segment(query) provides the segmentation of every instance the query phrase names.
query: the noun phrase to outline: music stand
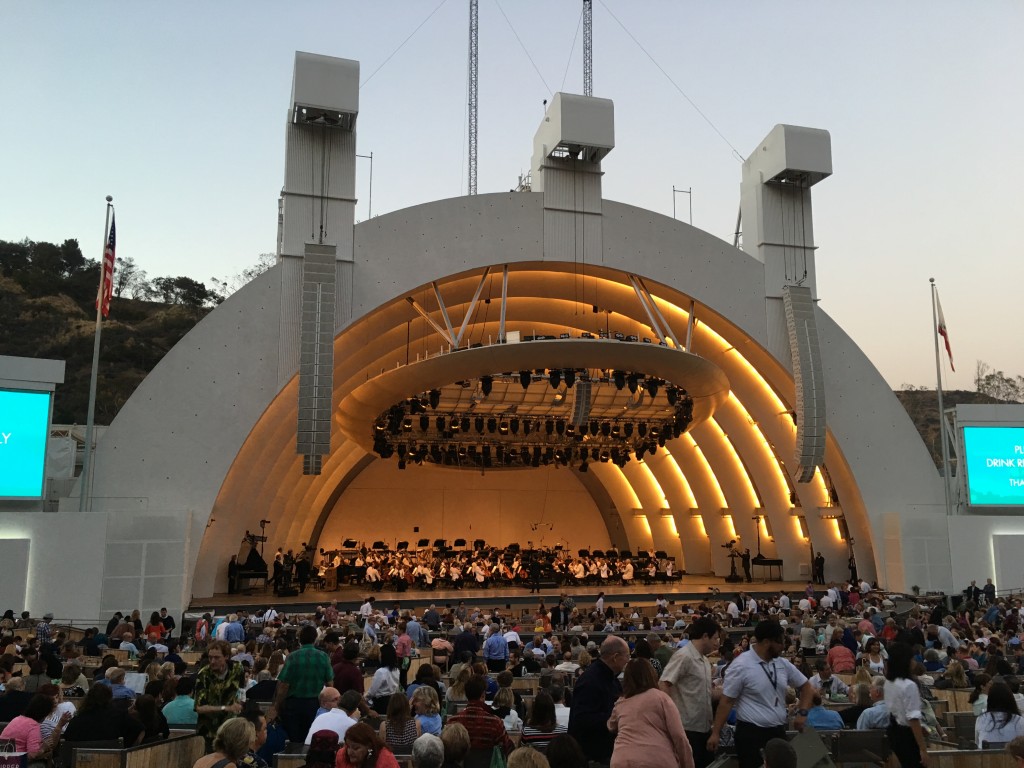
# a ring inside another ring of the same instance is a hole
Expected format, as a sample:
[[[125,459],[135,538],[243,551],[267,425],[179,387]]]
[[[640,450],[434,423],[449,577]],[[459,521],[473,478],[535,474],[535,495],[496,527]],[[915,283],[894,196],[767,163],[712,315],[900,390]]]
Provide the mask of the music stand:
[[[357,545],[357,541],[354,539],[345,539],[342,544],[343,548],[350,549],[354,549]]]
[[[385,550],[387,547],[383,541],[378,540],[373,542],[372,549],[377,550]]]
[[[458,538],[454,540],[453,546],[456,548],[466,548],[466,539],[462,538]]]
[[[425,538],[418,540],[417,544],[417,548],[421,549],[426,548],[430,546],[430,540]]]
[[[434,548],[438,549],[443,550],[447,548],[447,539],[439,538],[434,540],[433,544]]]
[[[409,546],[409,541],[399,541],[396,545],[396,550],[399,551],[403,551],[403,550],[407,551]]]
[[[478,551],[482,550],[486,548],[486,544],[485,540],[481,539],[476,539],[473,543],[473,548]]]

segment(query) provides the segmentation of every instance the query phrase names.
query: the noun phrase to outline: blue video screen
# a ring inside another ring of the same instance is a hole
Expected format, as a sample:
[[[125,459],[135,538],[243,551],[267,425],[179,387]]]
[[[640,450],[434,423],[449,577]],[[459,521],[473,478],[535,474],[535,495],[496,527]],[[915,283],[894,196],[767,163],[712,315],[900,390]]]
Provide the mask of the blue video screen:
[[[50,411],[51,392],[36,392],[0,390],[0,498],[13,499],[39,499],[43,497],[43,490]]]
[[[970,504],[978,506],[1011,506],[1024,505],[1024,427],[1000,427],[964,427],[963,433],[966,458],[967,480]]]

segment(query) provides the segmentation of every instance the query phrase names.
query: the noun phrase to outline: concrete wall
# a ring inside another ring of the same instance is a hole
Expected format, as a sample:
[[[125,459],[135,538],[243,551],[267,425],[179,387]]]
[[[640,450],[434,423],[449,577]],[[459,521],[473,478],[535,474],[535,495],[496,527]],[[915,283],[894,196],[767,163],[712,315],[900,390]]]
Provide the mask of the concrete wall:
[[[963,590],[974,579],[982,586],[987,578],[993,578],[998,590],[1021,589],[1024,583],[1024,515],[989,516],[966,514],[946,518],[948,522],[948,541],[953,554],[952,561],[952,577],[955,590]],[[1016,549],[1016,557],[1012,556]]]

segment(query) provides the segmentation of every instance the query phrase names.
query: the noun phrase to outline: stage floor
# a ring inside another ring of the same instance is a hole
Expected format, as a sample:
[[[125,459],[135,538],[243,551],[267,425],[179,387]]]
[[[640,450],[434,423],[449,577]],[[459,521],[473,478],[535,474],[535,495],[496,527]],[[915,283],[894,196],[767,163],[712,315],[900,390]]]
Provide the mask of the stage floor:
[[[727,583],[724,578],[707,575],[686,575],[674,583],[646,585],[639,583],[627,587],[618,584],[601,587],[585,586],[543,589],[540,594],[531,594],[529,587],[499,586],[486,589],[444,589],[370,592],[365,586],[342,584],[334,591],[322,591],[309,588],[303,593],[290,597],[276,597],[271,590],[255,589],[248,593],[233,594],[219,593],[207,598],[194,598],[188,607],[190,612],[223,612],[240,609],[249,611],[273,606],[277,609],[296,612],[313,611],[315,607],[336,599],[340,610],[356,610],[371,593],[381,608],[389,608],[396,602],[400,602],[403,608],[415,608],[420,611],[432,604],[442,606],[463,601],[468,605],[502,607],[506,610],[535,607],[541,599],[550,607],[563,590],[572,596],[581,610],[590,609],[600,590],[604,591],[606,605],[612,605],[617,609],[636,604],[642,605],[653,604],[658,595],[663,595],[671,603],[693,603],[713,596],[716,588],[724,598],[742,590],[757,597],[774,595],[785,588],[791,595],[803,593],[808,582],[762,581]]]

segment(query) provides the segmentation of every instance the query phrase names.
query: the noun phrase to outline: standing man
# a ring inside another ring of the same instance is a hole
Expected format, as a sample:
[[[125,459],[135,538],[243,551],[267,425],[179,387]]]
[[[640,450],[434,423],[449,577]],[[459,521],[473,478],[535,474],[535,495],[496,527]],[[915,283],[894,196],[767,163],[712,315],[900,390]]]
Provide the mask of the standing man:
[[[173,637],[176,627],[176,623],[173,616],[169,615],[166,607],[162,607],[159,612],[161,623],[164,628],[164,638],[169,639]]]
[[[787,713],[785,695],[788,687],[793,686],[799,693],[799,707],[794,723],[796,730],[803,730],[815,691],[805,676],[791,663],[780,656],[785,646],[785,632],[776,620],[759,622],[754,633],[755,641],[749,650],[739,655],[726,670],[722,695],[706,748],[713,753],[717,749],[721,731],[734,705],[736,709],[735,741],[740,768],[758,768],[762,764],[761,751],[772,738],[786,738]]]
[[[290,740],[300,742],[304,740],[317,712],[319,695],[324,686],[332,686],[334,674],[327,654],[313,646],[317,638],[316,626],[304,625],[299,632],[300,649],[289,655],[279,675],[273,703],[267,713],[267,721],[272,722],[278,714]]]
[[[209,750],[218,729],[227,720],[242,711],[242,706],[238,699],[238,692],[245,682],[245,673],[241,663],[230,663],[231,647],[226,641],[217,640],[210,643],[207,651],[208,665],[200,670],[196,677],[193,695],[195,710],[197,714],[197,735],[203,736]]]
[[[531,560],[529,574],[530,574],[531,594],[540,593],[541,567],[540,561],[535,554]]]
[[[712,666],[707,656],[717,650],[720,644],[720,625],[711,617],[702,617],[690,624],[688,631],[690,642],[671,656],[660,678],[660,687],[671,697],[679,712],[684,730],[693,752],[695,768],[704,768],[712,762],[714,755],[707,747],[711,733],[714,716],[712,681]]]
[[[610,763],[615,737],[608,729],[607,723],[615,703],[623,693],[618,677],[630,659],[629,645],[621,638],[610,634],[601,644],[599,658],[588,666],[575,684],[569,719],[568,731],[580,744],[589,760],[606,764]]]
[[[502,672],[507,668],[509,655],[508,644],[497,623],[491,623],[488,636],[483,646],[482,653],[489,672],[497,673]]]
[[[824,575],[825,559],[820,551],[818,551],[813,561],[814,569],[814,582],[822,585],[826,583]]]
[[[741,555],[741,563],[746,582],[751,583],[752,581],[751,566],[751,558],[750,549],[746,548]]]

